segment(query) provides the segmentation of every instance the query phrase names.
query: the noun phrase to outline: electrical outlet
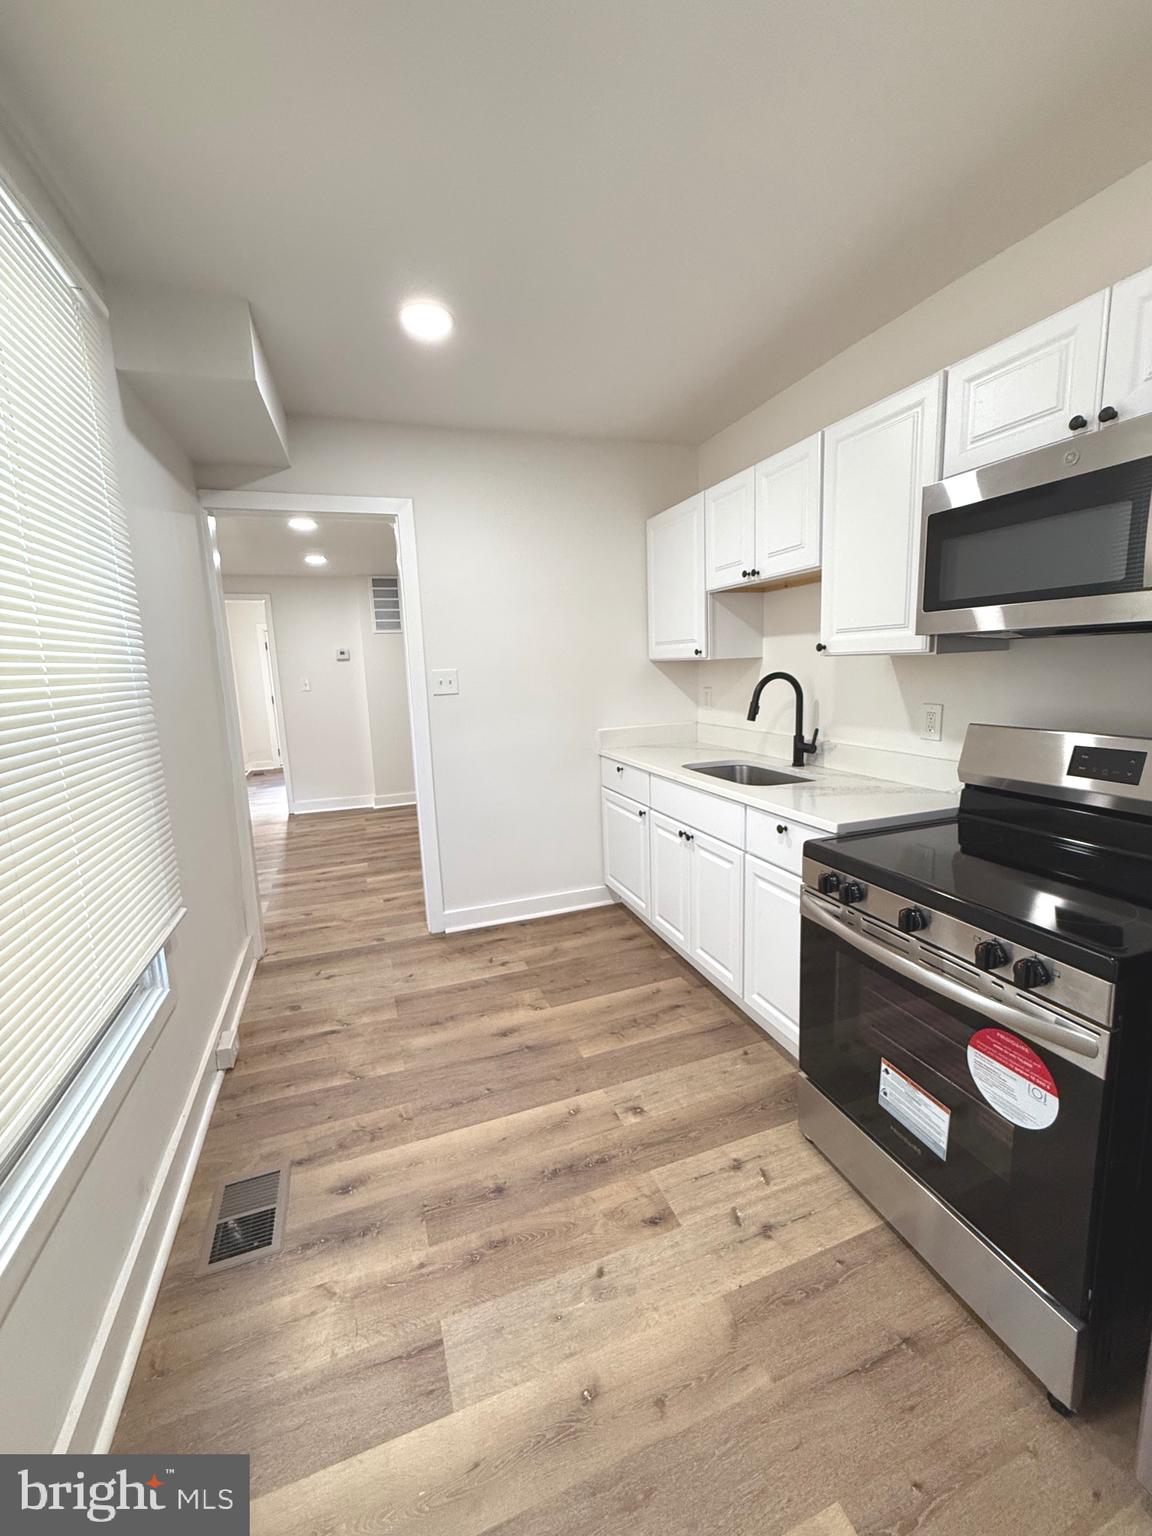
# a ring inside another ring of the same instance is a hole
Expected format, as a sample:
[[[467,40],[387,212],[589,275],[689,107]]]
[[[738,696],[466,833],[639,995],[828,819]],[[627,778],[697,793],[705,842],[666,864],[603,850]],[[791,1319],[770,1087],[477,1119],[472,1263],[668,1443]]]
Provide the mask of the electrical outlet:
[[[921,739],[929,741],[942,741],[942,725],[943,705],[938,703],[923,703],[921,707],[921,724],[920,735]]]
[[[301,689],[305,692],[311,691],[311,685],[309,677],[303,677],[301,680]]]
[[[457,669],[444,669],[431,671],[432,692],[433,696],[446,695],[456,695],[460,692],[458,673]]]
[[[713,699],[713,688],[709,685],[705,685],[702,690],[701,703],[703,708],[708,708],[712,707]]]

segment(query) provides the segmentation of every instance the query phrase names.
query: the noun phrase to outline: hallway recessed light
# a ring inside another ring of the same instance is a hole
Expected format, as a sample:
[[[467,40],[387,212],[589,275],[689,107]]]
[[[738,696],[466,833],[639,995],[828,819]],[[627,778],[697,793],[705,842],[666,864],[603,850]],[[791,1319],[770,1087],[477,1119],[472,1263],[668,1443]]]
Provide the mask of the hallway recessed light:
[[[323,566],[327,564],[327,557],[321,553],[309,553],[304,556],[305,563],[311,566],[318,567]]]
[[[428,298],[406,302],[400,309],[400,322],[407,334],[417,340],[433,343],[446,339],[454,330],[454,320],[452,315],[442,303]]]
[[[318,525],[315,519],[305,516],[296,516],[288,519],[288,527],[292,530],[299,533],[310,533],[316,531]]]

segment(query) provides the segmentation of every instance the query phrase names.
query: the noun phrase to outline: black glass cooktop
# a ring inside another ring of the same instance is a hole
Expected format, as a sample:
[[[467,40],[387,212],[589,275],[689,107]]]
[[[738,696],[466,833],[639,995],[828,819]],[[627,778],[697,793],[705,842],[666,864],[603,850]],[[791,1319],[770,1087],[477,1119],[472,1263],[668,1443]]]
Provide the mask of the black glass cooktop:
[[[1014,929],[1026,930],[1037,949],[1043,934],[1049,952],[1102,974],[1112,974],[1121,962],[1152,954],[1152,900],[1147,907],[1117,894],[1058,879],[985,856],[977,856],[962,849],[960,823],[950,820],[886,831],[854,834],[809,843],[806,855],[932,906],[1010,939]],[[1107,880],[1107,866],[1098,871],[1101,884]],[[1086,963],[1085,953],[1099,958],[1097,964]]]

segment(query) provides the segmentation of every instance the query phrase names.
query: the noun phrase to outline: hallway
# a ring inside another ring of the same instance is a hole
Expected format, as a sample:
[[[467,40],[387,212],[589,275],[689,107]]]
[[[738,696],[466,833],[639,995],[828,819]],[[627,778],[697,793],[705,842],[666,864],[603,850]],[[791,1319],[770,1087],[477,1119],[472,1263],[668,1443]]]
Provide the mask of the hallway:
[[[979,1536],[1006,1520],[1025,1536],[1152,1532],[1130,1473],[1132,1414],[1127,1406],[1097,1421],[1057,1419],[1034,1384],[806,1143],[794,1128],[794,1069],[772,1044],[620,906],[439,938],[425,932],[414,811],[407,809],[282,818],[271,785],[254,786],[254,823],[269,942],[242,1022],[240,1063],[226,1078],[117,1435],[118,1451],[251,1451],[256,1533],[419,1531],[430,1536],[699,1536],[856,1536],[889,1531]],[[288,1160],[293,1167],[283,1252],[204,1278],[193,1273],[215,1182]]]

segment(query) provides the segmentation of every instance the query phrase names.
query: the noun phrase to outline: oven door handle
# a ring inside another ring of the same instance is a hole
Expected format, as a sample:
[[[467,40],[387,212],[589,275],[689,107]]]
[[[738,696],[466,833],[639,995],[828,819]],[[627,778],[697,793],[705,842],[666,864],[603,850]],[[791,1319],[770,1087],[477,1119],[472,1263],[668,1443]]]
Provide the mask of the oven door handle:
[[[1051,1014],[1004,1002],[920,963],[857,930],[830,913],[805,891],[801,892],[801,914],[822,926],[847,943],[921,986],[968,1007],[1034,1041],[1054,1045],[1074,1054],[1093,1059],[1100,1055],[1100,1038],[1095,1032],[1072,1023],[1065,1023]]]

